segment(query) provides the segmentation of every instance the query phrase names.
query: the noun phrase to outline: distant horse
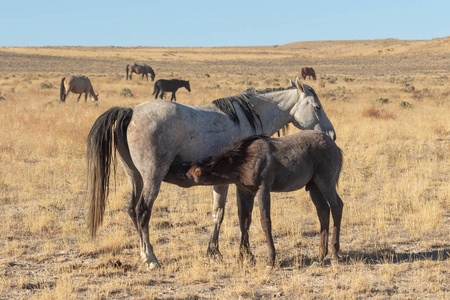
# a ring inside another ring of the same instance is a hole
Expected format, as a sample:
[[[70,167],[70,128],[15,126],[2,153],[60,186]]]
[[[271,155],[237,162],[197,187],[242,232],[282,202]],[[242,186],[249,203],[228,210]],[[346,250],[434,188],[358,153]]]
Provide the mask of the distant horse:
[[[134,73],[138,74],[142,74],[142,79],[144,78],[144,74],[146,77],[148,82],[148,75],[150,72],[151,78],[151,80],[154,81],[155,75],[155,74],[152,68],[149,66],[145,64],[144,65],[140,65],[135,63],[133,64],[131,64],[127,65],[126,70],[126,78],[128,81],[128,77],[131,81],[132,77],[133,72]]]
[[[161,100],[147,101],[132,108],[114,107],[102,114],[94,123],[87,138],[87,193],[90,204],[88,220],[93,237],[102,223],[109,190],[109,180],[115,160],[119,157],[130,182],[131,196],[128,206],[128,212],[139,235],[141,256],[150,269],[160,266],[149,239],[149,223],[153,205],[159,193],[162,181],[185,187],[193,186],[191,181],[168,174],[170,166],[187,161],[200,161],[217,152],[236,138],[264,133],[271,136],[285,125],[292,122],[298,129],[314,129],[322,131],[334,138],[336,137],[334,129],[313,89],[297,79],[295,87],[249,91],[230,97],[222,98],[200,107],[184,105],[173,102]],[[214,197],[213,210],[214,229],[208,247],[207,254],[211,256],[221,256],[219,249],[219,232],[223,220],[228,190],[228,185],[216,185],[213,190]],[[238,189],[238,199],[245,199],[245,192]]]
[[[301,75],[303,80],[305,80],[307,75],[308,75],[310,80],[312,75],[313,80],[316,80],[316,75],[314,69],[309,67],[303,67],[301,71]]]
[[[92,101],[98,101],[98,94],[95,94],[93,87],[88,77],[84,76],[70,76],[62,78],[61,82],[60,93],[60,100],[65,101],[67,96],[69,92],[78,93],[79,95],[77,99],[77,103],[80,99],[82,93],[85,93],[85,101],[86,103],[88,94],[90,94]]]
[[[175,94],[178,89],[182,87],[184,87],[190,92],[191,92],[190,85],[189,81],[187,81],[176,79],[167,80],[165,79],[160,79],[155,82],[154,86],[154,90],[152,95],[155,95],[155,99],[156,99],[158,98],[158,94],[161,92],[160,98],[163,99],[165,92],[172,92],[172,94],[171,101],[175,101],[176,103],[176,98]]]
[[[330,207],[334,222],[332,238],[333,252],[333,258],[337,260],[340,247],[339,240],[343,203],[336,190],[343,159],[341,151],[332,139],[324,133],[312,130],[308,130],[280,138],[271,138],[258,135],[240,139],[226,148],[222,153],[202,162],[193,162],[181,164],[180,170],[173,166],[170,172],[181,172],[177,175],[193,180],[196,184],[209,185],[236,184],[239,189],[247,192],[244,200],[238,200],[238,210],[241,232],[240,255],[241,260],[246,254],[252,261],[254,257],[249,248],[249,233],[254,199],[256,195],[259,205],[262,227],[265,234],[269,250],[267,266],[273,268],[275,260],[275,250],[272,235],[272,228],[270,212],[271,201],[270,192],[288,192],[298,190],[305,186],[316,208],[321,227],[320,232],[319,262],[323,261],[328,252],[328,242]]]

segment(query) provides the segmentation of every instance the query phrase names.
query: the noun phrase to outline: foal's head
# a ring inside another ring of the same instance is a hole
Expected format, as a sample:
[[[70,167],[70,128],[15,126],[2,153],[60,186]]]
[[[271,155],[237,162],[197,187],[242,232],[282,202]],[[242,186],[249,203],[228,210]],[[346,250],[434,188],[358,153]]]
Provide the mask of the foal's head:
[[[232,143],[217,155],[209,157],[208,159],[200,162],[187,162],[180,164],[177,171],[179,175],[198,184],[205,185],[225,184],[235,182],[241,177],[249,172],[247,164],[250,160],[254,159],[258,154],[248,150],[249,146],[256,140],[267,138],[265,135],[255,135],[239,139]]]

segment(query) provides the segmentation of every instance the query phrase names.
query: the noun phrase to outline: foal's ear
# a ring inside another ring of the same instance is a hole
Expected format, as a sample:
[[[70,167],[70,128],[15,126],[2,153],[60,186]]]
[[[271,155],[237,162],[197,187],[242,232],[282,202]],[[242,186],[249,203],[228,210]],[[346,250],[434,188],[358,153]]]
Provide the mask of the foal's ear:
[[[304,93],[306,93],[306,90],[304,86],[299,77],[297,77],[296,80],[296,85],[299,90]]]
[[[198,179],[198,178],[201,174],[201,170],[200,168],[196,168],[193,173],[193,177],[196,179]]]

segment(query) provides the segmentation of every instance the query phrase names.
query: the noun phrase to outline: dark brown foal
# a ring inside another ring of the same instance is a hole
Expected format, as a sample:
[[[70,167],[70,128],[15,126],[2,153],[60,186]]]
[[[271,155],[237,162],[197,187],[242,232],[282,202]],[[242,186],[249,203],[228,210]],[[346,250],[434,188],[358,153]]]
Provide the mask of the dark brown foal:
[[[333,258],[338,258],[340,226],[342,217],[343,203],[337,193],[336,188],[343,161],[341,151],[332,139],[325,134],[317,131],[307,130],[289,136],[278,138],[271,138],[263,136],[253,136],[241,139],[227,147],[222,153],[203,162],[191,162],[172,168],[171,172],[178,172],[180,176],[201,185],[236,184],[238,188],[238,210],[241,232],[240,257],[249,256],[253,258],[250,248],[248,231],[250,226],[254,199],[255,195],[260,208],[261,224],[266,237],[268,248],[268,255],[267,266],[272,268],[275,264],[275,249],[272,236],[272,226],[270,214],[270,192],[287,192],[296,190],[306,187],[316,208],[320,223],[320,235],[319,262],[323,261],[328,252],[328,240],[330,209],[334,221],[332,238],[333,252]]]

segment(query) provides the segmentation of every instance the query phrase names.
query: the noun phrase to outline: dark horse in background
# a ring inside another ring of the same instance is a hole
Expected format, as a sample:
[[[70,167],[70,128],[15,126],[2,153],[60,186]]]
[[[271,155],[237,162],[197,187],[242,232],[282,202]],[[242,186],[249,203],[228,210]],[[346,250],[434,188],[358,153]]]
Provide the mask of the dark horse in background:
[[[126,70],[126,77],[127,81],[129,77],[130,81],[132,78],[132,73],[141,74],[142,74],[142,79],[144,78],[144,74],[145,75],[148,81],[148,75],[150,72],[151,78],[151,80],[154,81],[155,75],[155,74],[152,68],[149,66],[145,64],[144,65],[140,65],[135,63],[133,64],[131,64],[127,65]]]
[[[312,75],[313,80],[316,80],[316,75],[314,69],[310,67],[303,67],[301,71],[301,76],[304,81],[308,75],[310,80]]]
[[[189,81],[187,81],[176,79],[167,80],[165,79],[160,79],[155,82],[154,86],[154,90],[152,95],[155,95],[155,99],[159,98],[158,97],[158,94],[161,92],[160,98],[163,99],[165,92],[172,92],[172,94],[171,101],[175,101],[176,103],[176,98],[175,94],[178,89],[182,87],[185,87],[190,93],[191,91],[190,85]]]

